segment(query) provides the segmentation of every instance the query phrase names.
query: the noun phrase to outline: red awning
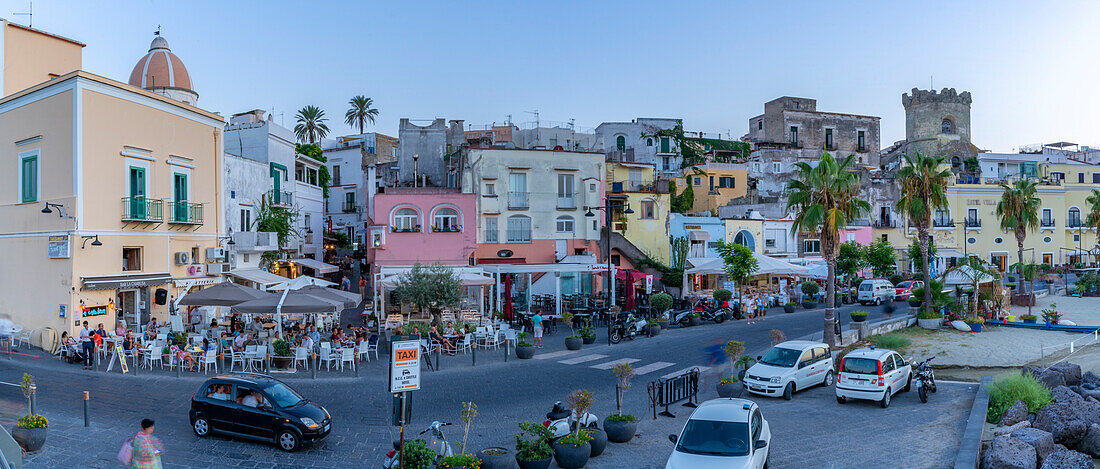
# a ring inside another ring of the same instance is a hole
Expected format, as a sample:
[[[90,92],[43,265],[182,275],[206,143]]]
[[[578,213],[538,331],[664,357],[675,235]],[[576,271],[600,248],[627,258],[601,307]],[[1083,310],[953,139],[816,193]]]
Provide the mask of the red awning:
[[[637,270],[631,269],[621,269],[616,271],[616,278],[620,280],[627,280],[632,283],[640,279],[644,279],[648,275],[643,272]]]

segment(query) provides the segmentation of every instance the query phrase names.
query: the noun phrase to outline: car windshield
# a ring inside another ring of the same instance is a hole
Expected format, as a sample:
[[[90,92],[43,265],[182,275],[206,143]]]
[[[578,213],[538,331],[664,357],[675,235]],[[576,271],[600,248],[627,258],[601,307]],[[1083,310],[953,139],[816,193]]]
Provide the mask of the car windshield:
[[[869,282],[865,282],[860,284],[859,289],[861,291],[868,291],[872,290],[873,286],[873,284]]]
[[[912,283],[908,281],[906,281],[899,283],[897,286],[897,288],[911,288],[909,287],[913,284]]]
[[[703,420],[689,420],[677,444],[677,451],[690,454],[721,456],[743,456],[749,453],[749,435],[747,423]]]
[[[295,406],[305,401],[296,391],[281,383],[274,383],[263,389],[269,395],[276,405],[283,408]]]
[[[793,367],[802,351],[777,347],[774,347],[765,354],[760,360],[760,363],[780,367]]]
[[[842,372],[846,373],[865,374],[869,374],[873,375],[878,373],[878,361],[873,359],[863,358],[845,358],[843,361]]]

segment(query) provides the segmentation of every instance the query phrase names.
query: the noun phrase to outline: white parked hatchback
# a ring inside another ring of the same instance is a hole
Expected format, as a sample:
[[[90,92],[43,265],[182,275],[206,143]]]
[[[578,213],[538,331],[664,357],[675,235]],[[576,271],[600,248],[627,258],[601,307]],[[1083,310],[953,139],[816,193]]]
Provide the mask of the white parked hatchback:
[[[860,303],[864,305],[872,304],[878,305],[894,301],[896,294],[896,287],[886,279],[870,279],[860,282],[857,292],[857,298]]]
[[[757,358],[757,363],[750,367],[744,378],[744,385],[749,392],[773,397],[782,395],[785,399],[790,400],[794,392],[820,384],[832,387],[834,379],[834,369],[830,349],[825,343],[795,340],[781,343],[775,346],[764,355]]]
[[[835,388],[837,402],[843,404],[849,399],[862,399],[876,401],[884,408],[889,406],[892,394],[902,391],[910,391],[912,376],[911,366],[896,351],[872,347],[853,350],[842,358]]]
[[[666,469],[763,469],[767,469],[771,434],[768,422],[764,419],[758,406],[751,400],[735,398],[718,398],[701,403],[688,419],[680,435],[669,434],[669,439],[676,445],[666,464]]]

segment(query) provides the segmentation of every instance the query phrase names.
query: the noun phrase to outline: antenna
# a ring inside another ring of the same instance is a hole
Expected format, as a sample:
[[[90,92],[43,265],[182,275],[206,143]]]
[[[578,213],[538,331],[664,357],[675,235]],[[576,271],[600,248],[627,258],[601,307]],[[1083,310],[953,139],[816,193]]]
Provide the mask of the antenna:
[[[541,145],[540,133],[539,126],[540,128],[539,117],[539,112],[537,109],[533,111],[526,111],[526,112],[534,115],[536,120],[536,146]]]
[[[155,36],[160,36],[161,32],[161,25],[158,24],[158,25],[154,33]]]
[[[933,77],[934,76],[930,75],[930,90],[934,90],[935,89],[933,83]]]
[[[29,16],[28,25],[29,27],[33,28],[33,2],[29,2],[29,8],[28,12],[13,13],[13,16]]]

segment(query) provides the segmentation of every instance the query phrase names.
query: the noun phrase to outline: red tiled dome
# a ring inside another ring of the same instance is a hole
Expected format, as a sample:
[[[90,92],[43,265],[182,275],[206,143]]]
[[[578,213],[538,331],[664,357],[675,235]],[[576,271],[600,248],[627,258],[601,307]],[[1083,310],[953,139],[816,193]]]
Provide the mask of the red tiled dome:
[[[180,59],[170,51],[167,41],[162,36],[156,36],[152,42],[148,53],[138,61],[133,70],[129,79],[129,85],[145,89],[164,88],[170,88],[181,89],[193,92],[192,83],[188,71]]]

